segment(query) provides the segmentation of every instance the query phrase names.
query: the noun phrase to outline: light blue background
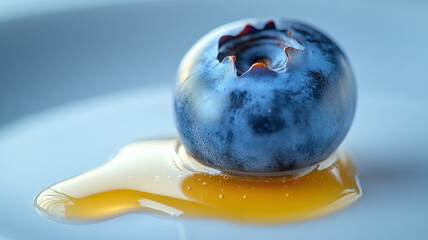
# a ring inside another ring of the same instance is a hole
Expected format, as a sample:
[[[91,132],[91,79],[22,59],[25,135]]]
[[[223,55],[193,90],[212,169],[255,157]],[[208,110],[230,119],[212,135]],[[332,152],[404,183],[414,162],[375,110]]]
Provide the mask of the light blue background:
[[[343,48],[351,60],[361,90],[377,93],[386,92],[393,95],[426,99],[427,78],[424,73],[427,64],[428,48],[424,47],[428,38],[427,17],[428,1],[344,1],[334,0],[321,2],[313,0],[297,1],[224,1],[129,1],[109,0],[65,1],[43,0],[28,1],[20,0],[1,0],[0,5],[0,124],[60,104],[84,98],[160,82],[173,83],[179,61],[188,48],[200,37],[214,27],[238,19],[257,16],[272,16],[299,19],[317,26],[332,36]]]

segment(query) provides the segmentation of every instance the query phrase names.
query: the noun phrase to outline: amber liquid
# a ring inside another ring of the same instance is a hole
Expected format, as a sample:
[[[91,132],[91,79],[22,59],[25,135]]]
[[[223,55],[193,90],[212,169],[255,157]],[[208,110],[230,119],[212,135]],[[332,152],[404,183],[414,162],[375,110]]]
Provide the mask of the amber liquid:
[[[138,211],[144,211],[176,217],[204,217],[254,223],[276,223],[305,220],[331,213],[350,204],[359,198],[362,194],[353,164],[341,149],[319,165],[305,170],[280,176],[244,176],[231,175],[204,165],[187,155],[183,147],[174,139],[136,142],[123,147],[108,163],[91,171],[57,184],[41,192],[34,201],[35,208],[43,215],[54,220],[97,221],[116,217],[121,215]]]

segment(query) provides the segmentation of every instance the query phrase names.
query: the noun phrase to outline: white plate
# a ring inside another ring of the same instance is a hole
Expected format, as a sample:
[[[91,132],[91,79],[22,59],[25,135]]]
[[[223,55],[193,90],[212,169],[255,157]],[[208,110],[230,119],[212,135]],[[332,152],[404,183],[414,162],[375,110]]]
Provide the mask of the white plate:
[[[258,5],[232,3],[188,4],[137,5],[118,9],[122,11],[139,11],[138,6],[146,13],[165,18],[159,25],[183,26],[179,32],[160,33],[159,40],[174,34],[175,40],[183,37],[185,44],[181,43],[181,49],[211,28],[231,20],[252,16],[269,15],[303,19],[323,28],[343,46],[355,68],[360,93],[357,115],[353,126],[344,144],[351,151],[359,170],[364,196],[352,206],[329,216],[295,224],[269,226],[242,225],[218,220],[194,219],[174,220],[136,214],[123,216],[112,220],[90,225],[65,225],[48,220],[37,214],[32,205],[33,198],[43,189],[53,184],[84,172],[104,163],[113,152],[126,143],[137,139],[167,136],[175,133],[172,116],[172,84],[156,86],[97,97],[60,106],[2,126],[0,130],[0,238],[23,239],[47,238],[52,239],[178,239],[226,239],[230,238],[255,239],[267,238],[308,239],[316,237],[322,239],[425,239],[428,233],[425,221],[428,215],[428,173],[428,113],[426,91],[428,86],[424,72],[427,65],[428,48],[424,48],[428,32],[423,26],[427,4],[421,2],[418,6],[373,4],[367,5],[360,3],[341,5],[338,1],[329,4],[272,2]],[[174,50],[174,42],[163,51],[153,44],[152,56],[159,50],[166,57],[165,51],[176,57],[183,53]],[[134,22],[141,27],[141,31],[149,29],[153,31],[152,21]],[[52,74],[61,75],[57,67],[61,62],[50,61]],[[158,79],[153,70],[141,76],[142,82],[146,79]],[[55,84],[46,84],[47,91],[56,91]],[[171,83],[172,79],[163,78],[158,81]],[[157,66],[159,59],[146,67]],[[103,84],[101,77],[93,83]],[[154,37],[149,40],[154,44],[158,38]]]
[[[7,126],[0,130],[0,156],[4,166],[0,171],[1,196],[0,203],[0,233],[13,238],[24,238],[41,237],[78,239],[83,238],[97,238],[116,239],[122,236],[129,238],[150,238],[172,239],[180,236],[186,239],[222,239],[232,236],[250,239],[287,236],[294,239],[306,239],[315,235],[333,239],[366,239],[375,237],[391,239],[420,238],[426,234],[426,223],[428,194],[426,185],[428,181],[426,156],[427,130],[417,128],[428,122],[428,112],[421,102],[399,100],[382,96],[373,97],[364,95],[360,97],[359,112],[346,146],[353,154],[360,173],[360,178],[365,194],[357,203],[335,214],[318,219],[289,225],[261,226],[244,225],[216,220],[194,219],[176,220],[140,215],[128,215],[104,222],[80,226],[59,224],[46,219],[36,213],[31,204],[35,195],[52,184],[86,171],[107,161],[109,155],[122,145],[136,139],[170,135],[174,133],[171,103],[171,92],[169,87],[162,87],[131,91],[80,102],[45,112]]]

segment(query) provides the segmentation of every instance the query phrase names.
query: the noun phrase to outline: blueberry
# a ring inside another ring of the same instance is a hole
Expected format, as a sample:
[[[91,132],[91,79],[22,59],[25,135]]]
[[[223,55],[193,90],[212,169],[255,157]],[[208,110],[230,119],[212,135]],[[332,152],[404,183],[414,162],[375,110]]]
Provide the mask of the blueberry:
[[[210,32],[197,42],[184,57],[179,68],[174,98],[175,120],[181,140],[189,154],[207,164],[224,170],[265,173],[300,169],[316,164],[325,159],[337,149],[347,133],[352,122],[356,105],[356,88],[350,65],[343,53],[336,44],[321,32],[305,24],[277,19],[248,19],[224,25]]]

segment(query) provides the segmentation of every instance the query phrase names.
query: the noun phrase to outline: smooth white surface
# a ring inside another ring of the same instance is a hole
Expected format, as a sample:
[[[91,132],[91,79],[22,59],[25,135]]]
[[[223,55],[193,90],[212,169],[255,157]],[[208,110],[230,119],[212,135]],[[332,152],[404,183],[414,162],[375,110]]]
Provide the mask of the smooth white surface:
[[[244,239],[277,238],[287,235],[290,239],[306,239],[321,235],[321,239],[422,239],[427,233],[425,221],[428,211],[428,191],[426,187],[428,166],[426,145],[428,133],[426,128],[419,128],[428,122],[428,112],[424,106],[424,102],[401,100],[383,95],[374,96],[361,95],[359,105],[359,111],[346,145],[351,151],[358,168],[364,195],[357,203],[342,211],[320,219],[287,225],[263,226],[242,225],[215,220],[185,219],[174,220],[149,216],[129,215],[101,223],[80,226],[59,224],[45,219],[37,214],[31,205],[32,198],[47,186],[93,168],[107,161],[108,155],[120,146],[135,139],[170,135],[174,133],[173,127],[170,89],[164,86],[157,88],[131,91],[80,102],[48,111],[0,129],[0,158],[7,167],[0,170],[0,190],[2,194],[0,201],[0,233],[13,238],[63,238],[67,239],[90,238],[116,239],[120,236],[169,239],[178,238],[181,233],[185,239],[224,239],[240,237]]]

